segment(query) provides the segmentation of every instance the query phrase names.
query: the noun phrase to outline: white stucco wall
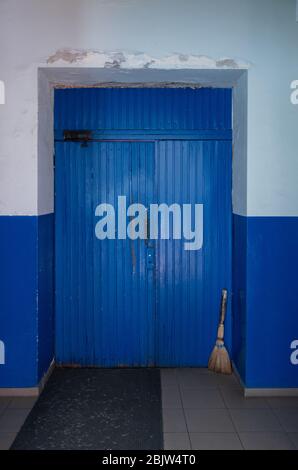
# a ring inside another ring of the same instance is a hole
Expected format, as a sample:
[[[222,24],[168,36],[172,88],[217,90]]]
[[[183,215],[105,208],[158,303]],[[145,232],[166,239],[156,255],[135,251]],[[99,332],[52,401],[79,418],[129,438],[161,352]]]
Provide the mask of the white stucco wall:
[[[6,103],[0,106],[0,214],[33,214],[50,212],[53,206],[49,162],[38,159],[38,67],[90,67],[99,65],[101,56],[92,53],[70,56],[55,52],[64,48],[75,50],[104,51],[143,51],[146,56],[132,56],[121,66],[140,67],[139,58],[152,67],[169,68],[176,66],[192,68],[203,67],[248,67],[248,99],[247,158],[237,162],[237,174],[241,175],[239,185],[247,178],[247,197],[234,198],[234,212],[246,215],[298,215],[298,131],[298,107],[290,102],[290,83],[298,77],[298,29],[295,0],[87,0],[0,0],[0,78],[6,85]],[[228,57],[231,62],[219,63],[215,61]],[[182,53],[183,57],[173,56],[174,52]],[[152,57],[162,61],[150,62]],[[49,125],[51,120],[48,109]]]

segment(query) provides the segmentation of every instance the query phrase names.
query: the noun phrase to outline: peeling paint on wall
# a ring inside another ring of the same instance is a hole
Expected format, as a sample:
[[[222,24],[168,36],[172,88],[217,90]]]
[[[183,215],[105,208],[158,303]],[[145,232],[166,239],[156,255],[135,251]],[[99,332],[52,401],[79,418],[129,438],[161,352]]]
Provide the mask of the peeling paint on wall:
[[[110,52],[90,50],[81,50],[64,48],[58,50],[47,58],[47,64],[57,66],[57,65],[70,66],[78,65],[81,66],[105,68],[114,68],[137,69],[143,68],[162,69],[246,69],[252,65],[247,62],[230,58],[224,58],[216,59],[203,55],[174,54],[165,56],[160,58],[155,58],[147,54],[139,52],[138,53],[124,52]]]
[[[85,59],[88,53],[86,52],[88,51],[80,51],[82,52],[77,51],[77,52],[69,50],[64,49],[60,49],[54,54],[48,58],[47,63],[49,64],[57,62],[61,60],[70,63],[76,63]]]

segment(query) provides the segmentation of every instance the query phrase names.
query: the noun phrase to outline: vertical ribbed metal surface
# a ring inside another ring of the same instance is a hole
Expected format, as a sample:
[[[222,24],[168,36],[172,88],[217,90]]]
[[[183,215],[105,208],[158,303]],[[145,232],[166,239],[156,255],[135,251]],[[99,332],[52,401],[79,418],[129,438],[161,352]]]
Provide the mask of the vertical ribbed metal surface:
[[[90,142],[87,147],[75,142],[56,142],[55,192],[56,244],[56,357],[58,363],[105,366],[205,366],[216,335],[221,288],[231,289],[231,182],[232,154],[230,141],[204,140],[162,140],[162,136],[154,142]],[[231,91],[205,89],[129,89],[85,90],[57,90],[55,102],[55,129],[124,129],[141,130],[144,136],[152,130],[231,129]],[[204,204],[204,234],[203,249],[196,251],[184,251],[184,240],[157,240],[146,243],[142,240],[98,240],[95,236],[95,207],[101,203],[111,203],[115,207],[117,221],[117,198],[125,194],[128,204],[139,202],[148,207],[150,203]],[[230,335],[230,314],[228,314],[226,334],[228,344]],[[148,267],[148,256],[151,252],[154,266]]]
[[[159,281],[157,285],[157,304],[158,332],[157,363],[162,366],[185,366],[206,365],[214,341],[217,328],[221,288],[226,287],[230,290],[231,284],[231,266],[230,262],[231,250],[230,241],[231,219],[231,144],[227,142],[201,142],[166,141],[158,143],[156,157],[158,198],[159,202],[189,204],[204,203],[204,234],[203,249],[196,251],[185,251],[183,240],[159,240],[157,247],[157,270]]]
[[[128,205],[134,202],[139,202],[147,206],[153,195],[154,159],[154,144],[136,143],[95,143],[85,148],[76,143],[56,143],[56,351],[58,363],[109,366],[129,365],[134,366],[146,366],[154,364],[154,329],[153,272],[146,270],[146,246],[144,241],[118,240],[98,240],[95,236],[95,225],[98,219],[94,216],[96,206],[103,202],[111,203],[117,209],[117,195],[126,195]]]
[[[172,130],[179,129],[184,130],[231,129],[231,89],[196,89],[184,88],[176,89],[172,88],[122,89],[109,88],[111,89],[72,89],[55,91],[55,129],[104,129],[157,130]]]

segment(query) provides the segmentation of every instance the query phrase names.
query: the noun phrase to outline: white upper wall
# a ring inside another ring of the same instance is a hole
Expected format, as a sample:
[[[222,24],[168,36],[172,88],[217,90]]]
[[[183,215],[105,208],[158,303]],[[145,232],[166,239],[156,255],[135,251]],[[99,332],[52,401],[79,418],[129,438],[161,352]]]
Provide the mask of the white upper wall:
[[[37,67],[47,67],[47,60],[60,49],[142,51],[148,55],[159,58],[178,52],[187,55],[202,55],[208,58],[197,62],[191,58],[194,69],[199,66],[212,67],[216,60],[227,57],[241,65],[250,64],[248,75],[248,159],[247,168],[238,169],[242,173],[247,171],[247,198],[244,202],[238,201],[233,208],[235,212],[245,215],[298,215],[298,106],[290,103],[290,83],[298,77],[298,24],[296,20],[296,0],[86,0],[0,0],[0,80],[4,81],[6,88],[6,103],[0,106],[0,214],[33,214],[50,212],[54,206],[48,190],[43,200],[38,201],[38,171],[46,171],[48,165],[38,164],[37,158],[38,98]],[[83,55],[70,64],[63,61],[56,62],[57,54],[49,66],[92,66]]]

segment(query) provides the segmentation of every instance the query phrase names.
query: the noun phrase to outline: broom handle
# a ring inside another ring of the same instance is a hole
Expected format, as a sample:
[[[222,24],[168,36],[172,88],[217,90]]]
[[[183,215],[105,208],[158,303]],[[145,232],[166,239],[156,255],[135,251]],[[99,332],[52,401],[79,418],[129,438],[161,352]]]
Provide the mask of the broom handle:
[[[227,298],[228,294],[226,289],[222,289],[221,305],[220,320],[220,324],[224,324],[226,314]]]

